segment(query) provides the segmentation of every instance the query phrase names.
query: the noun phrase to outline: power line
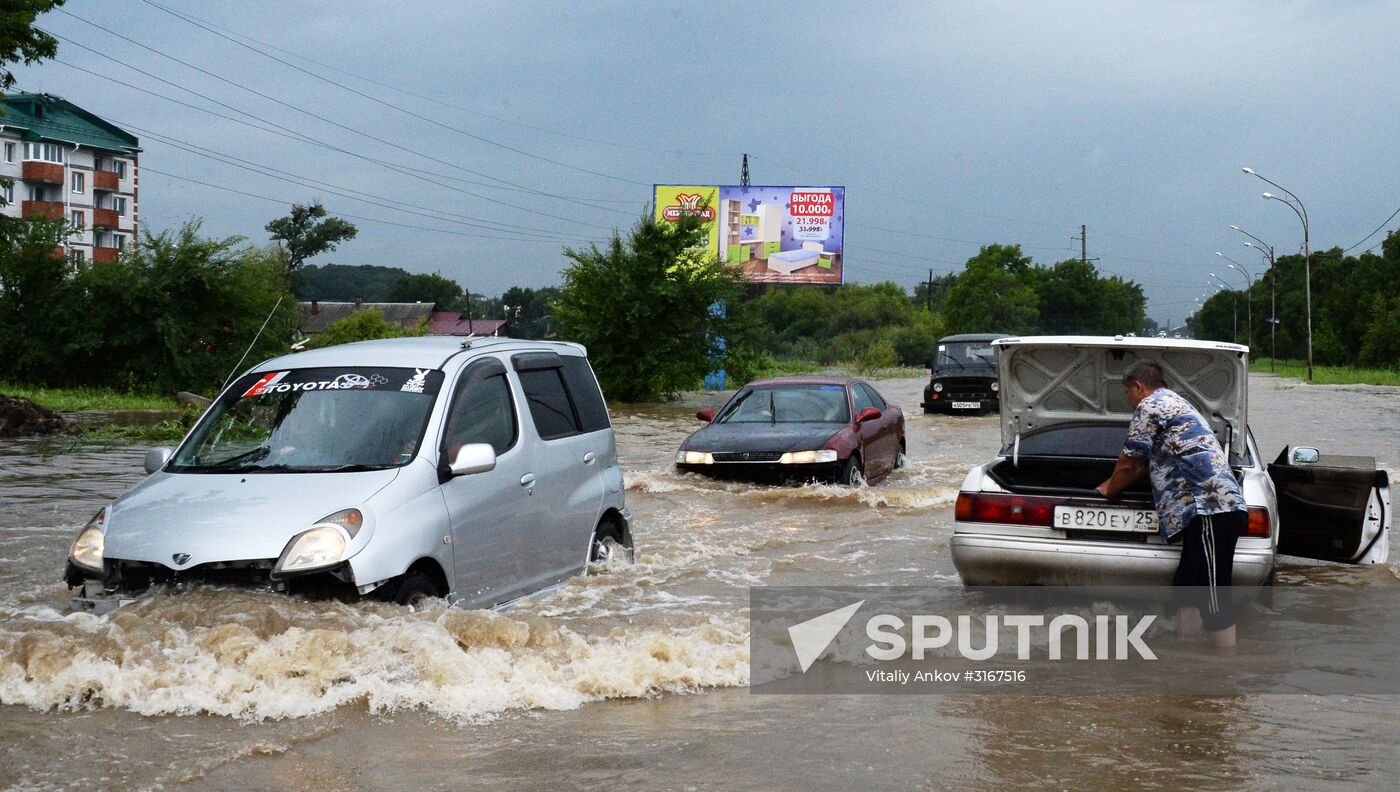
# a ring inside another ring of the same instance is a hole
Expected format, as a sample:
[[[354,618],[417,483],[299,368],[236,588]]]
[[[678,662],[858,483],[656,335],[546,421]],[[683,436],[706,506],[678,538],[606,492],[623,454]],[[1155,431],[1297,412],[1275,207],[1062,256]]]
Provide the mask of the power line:
[[[480,239],[492,239],[517,242],[546,242],[557,245],[560,241],[576,241],[580,243],[596,243],[602,241],[589,239],[569,240],[525,239],[495,236],[409,224],[335,211],[335,215],[360,221],[405,228]],[[293,203],[283,198],[275,198],[222,185],[178,175],[145,166],[141,166],[141,171],[228,192],[284,205]]]
[[[115,124],[141,133],[180,150],[300,186],[326,189],[338,196],[426,218],[494,231],[514,233],[524,237],[547,239],[566,239],[560,232],[519,230],[514,226],[414,204],[297,174],[241,158],[138,127],[128,123],[112,120]]]
[[[517,121],[449,102],[436,97],[418,93],[322,62],[304,55],[239,32],[185,12],[177,12],[148,0],[142,0],[159,9],[181,17],[192,24],[197,20],[211,28],[329,70],[397,93],[498,122],[578,141],[618,148],[687,157],[728,158],[733,154],[728,152],[704,152],[669,149],[616,142],[579,135]]]
[[[433,119],[321,75],[231,37],[197,21],[153,2],[146,0],[147,4],[207,32],[304,74],[390,109],[486,144],[560,167],[628,184],[649,186],[649,182],[643,182],[574,165],[509,145]],[[65,10],[58,9],[61,13],[104,29]]]
[[[1374,230],[1352,246],[1347,248],[1343,252],[1344,254],[1361,245],[1383,229],[1398,215],[1400,215],[1400,208],[1396,208],[1398,209]],[[1368,248],[1365,252],[1370,252],[1374,247]]]
[[[416,150],[338,122],[192,64],[97,24],[75,17],[76,19],[178,64],[294,111],[373,141],[438,164],[508,185],[523,188],[540,195],[609,212],[628,214],[619,210],[527,187]],[[165,80],[107,54],[50,31],[42,31],[70,44],[148,76],[250,117],[256,116]],[[485,196],[476,196],[484,200],[555,219],[582,225],[590,224],[571,218],[551,214],[509,203]],[[298,132],[294,133],[303,137],[310,137]],[[274,126],[287,129],[269,121]]]

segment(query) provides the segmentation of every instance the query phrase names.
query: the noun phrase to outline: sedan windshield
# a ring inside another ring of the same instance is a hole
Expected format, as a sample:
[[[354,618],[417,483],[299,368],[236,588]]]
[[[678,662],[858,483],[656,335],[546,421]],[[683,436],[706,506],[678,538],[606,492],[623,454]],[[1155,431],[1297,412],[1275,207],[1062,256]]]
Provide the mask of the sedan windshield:
[[[807,387],[765,388],[745,389],[737,395],[717,421],[721,423],[844,423],[851,419],[844,386],[838,385],[816,385]]]
[[[308,368],[246,375],[233,386],[202,421],[172,460],[170,471],[206,473],[333,472],[391,468],[408,463],[417,452],[429,414],[444,377],[441,371],[409,368]]]

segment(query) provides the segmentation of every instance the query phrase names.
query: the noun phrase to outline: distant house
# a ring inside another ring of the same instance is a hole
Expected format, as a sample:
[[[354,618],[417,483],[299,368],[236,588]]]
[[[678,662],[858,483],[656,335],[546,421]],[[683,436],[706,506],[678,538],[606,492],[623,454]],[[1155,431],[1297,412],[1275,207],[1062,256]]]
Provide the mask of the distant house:
[[[474,335],[480,337],[507,337],[506,320],[488,319],[464,319],[460,312],[434,311],[430,315],[429,335],[458,336]]]
[[[298,302],[303,319],[298,331],[303,335],[311,336],[321,333],[332,323],[360,311],[369,310],[377,311],[389,322],[399,324],[407,328],[415,328],[434,313],[432,303],[374,303],[358,301],[348,302],[313,301]]]

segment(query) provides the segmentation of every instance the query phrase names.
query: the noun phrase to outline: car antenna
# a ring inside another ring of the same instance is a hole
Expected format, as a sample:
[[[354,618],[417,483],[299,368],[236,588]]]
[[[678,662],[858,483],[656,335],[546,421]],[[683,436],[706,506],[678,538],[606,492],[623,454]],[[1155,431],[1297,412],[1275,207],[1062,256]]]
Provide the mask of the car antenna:
[[[463,339],[460,345],[462,349],[469,349],[473,343],[478,337],[475,333],[471,333]]]
[[[240,369],[242,365],[253,348],[283,300],[286,295],[281,295],[257,332],[254,338],[245,351],[243,355],[224,381],[220,388],[220,393],[226,387]]]

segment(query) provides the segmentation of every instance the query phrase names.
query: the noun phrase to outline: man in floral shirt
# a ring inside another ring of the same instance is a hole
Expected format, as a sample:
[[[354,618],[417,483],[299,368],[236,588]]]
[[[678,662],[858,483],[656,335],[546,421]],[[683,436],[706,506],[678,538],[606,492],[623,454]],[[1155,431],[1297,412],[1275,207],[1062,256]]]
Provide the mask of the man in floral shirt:
[[[1134,409],[1125,444],[1111,477],[1097,488],[1098,493],[1112,499],[1147,472],[1150,477],[1161,533],[1170,542],[1182,541],[1181,561],[1173,580],[1178,592],[1179,624],[1183,636],[1198,633],[1203,624],[1216,646],[1229,647],[1236,643],[1230,596],[1231,577],[1236,540],[1246,527],[1247,513],[1241,489],[1212,430],[1196,409],[1180,395],[1166,388],[1161,368],[1151,361],[1138,361],[1124,376],[1123,383]]]

